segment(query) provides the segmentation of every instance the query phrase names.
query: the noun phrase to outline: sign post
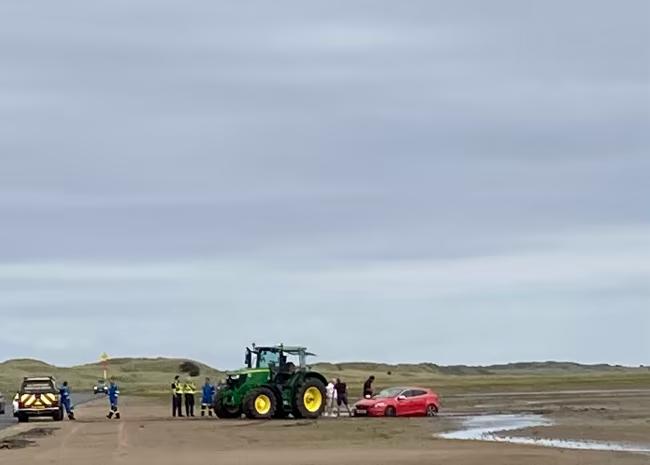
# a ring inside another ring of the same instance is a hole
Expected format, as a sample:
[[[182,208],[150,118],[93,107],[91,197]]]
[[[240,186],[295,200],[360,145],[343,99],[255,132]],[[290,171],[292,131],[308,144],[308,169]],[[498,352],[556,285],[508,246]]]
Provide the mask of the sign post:
[[[108,364],[110,358],[107,353],[103,352],[100,356],[100,359],[101,365],[103,369],[103,378],[105,382],[107,380]]]

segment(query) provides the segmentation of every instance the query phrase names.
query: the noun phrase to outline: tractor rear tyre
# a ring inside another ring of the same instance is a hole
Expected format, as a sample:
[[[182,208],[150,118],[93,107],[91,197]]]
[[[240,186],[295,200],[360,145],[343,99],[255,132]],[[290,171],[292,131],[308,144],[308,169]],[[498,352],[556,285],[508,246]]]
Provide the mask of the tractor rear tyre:
[[[274,393],[270,388],[264,387],[258,387],[260,388],[253,389],[246,395],[243,402],[244,412],[249,419],[270,419],[274,417],[277,407],[277,400]]]
[[[241,410],[239,406],[233,406],[225,404],[225,395],[218,393],[214,401],[213,405],[213,409],[218,418],[223,419],[227,419],[240,418],[241,414]]]
[[[318,378],[308,378],[297,388],[293,402],[293,416],[296,418],[305,418],[312,419],[320,417],[325,408],[326,402],[326,389],[324,384]]]

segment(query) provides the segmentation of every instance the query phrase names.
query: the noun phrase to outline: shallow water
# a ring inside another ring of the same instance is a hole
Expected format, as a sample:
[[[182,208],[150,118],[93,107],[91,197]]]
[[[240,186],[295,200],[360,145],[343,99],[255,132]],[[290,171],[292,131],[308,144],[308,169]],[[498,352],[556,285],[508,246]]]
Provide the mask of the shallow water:
[[[556,448],[584,450],[634,452],[650,453],[650,445],[630,444],[619,442],[612,442],[554,439],[547,439],[528,437],[514,437],[501,434],[501,433],[533,427],[551,426],[554,422],[540,415],[485,415],[465,417],[462,422],[462,428],[458,430],[439,434],[437,436],[444,439],[471,440],[528,445],[533,445]]]

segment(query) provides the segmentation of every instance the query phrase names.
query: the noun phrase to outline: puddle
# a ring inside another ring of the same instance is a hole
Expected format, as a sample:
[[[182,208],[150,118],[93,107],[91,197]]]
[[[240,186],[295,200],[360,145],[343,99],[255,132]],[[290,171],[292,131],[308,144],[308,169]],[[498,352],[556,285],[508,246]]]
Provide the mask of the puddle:
[[[650,453],[650,445],[629,444],[618,442],[589,441],[577,440],[551,439],[527,437],[517,437],[505,435],[503,433],[527,428],[548,426],[553,425],[552,421],[540,415],[486,415],[465,417],[462,422],[462,429],[439,434],[436,436],[443,439],[469,440],[510,443],[510,444],[529,445],[566,449],[604,451],[611,451],[645,453]]]
[[[0,440],[0,449],[20,449],[36,445],[36,441],[30,440],[51,435],[57,428],[33,428],[29,430],[7,438],[3,440]]]
[[[22,439],[7,439],[5,440],[0,440],[0,449],[21,449],[35,444],[36,442]]]

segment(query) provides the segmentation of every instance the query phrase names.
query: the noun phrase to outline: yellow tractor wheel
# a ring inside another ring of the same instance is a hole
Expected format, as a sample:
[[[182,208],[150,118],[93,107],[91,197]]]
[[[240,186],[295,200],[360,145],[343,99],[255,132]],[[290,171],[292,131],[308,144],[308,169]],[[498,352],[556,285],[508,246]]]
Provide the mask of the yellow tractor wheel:
[[[316,378],[308,377],[297,390],[295,396],[293,413],[295,417],[302,418],[318,418],[324,410],[325,406],[326,392],[324,383]]]
[[[277,408],[277,400],[275,395],[272,390],[266,387],[261,387],[252,390],[247,394],[244,400],[244,410],[247,417],[253,419],[268,419],[273,417]]]

